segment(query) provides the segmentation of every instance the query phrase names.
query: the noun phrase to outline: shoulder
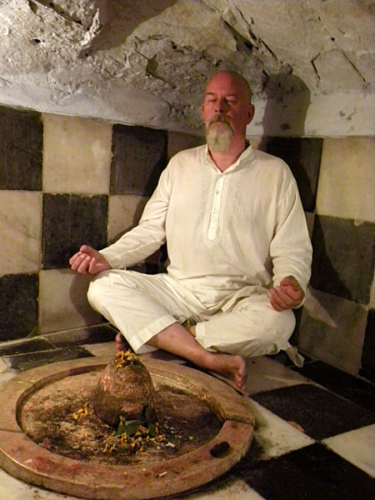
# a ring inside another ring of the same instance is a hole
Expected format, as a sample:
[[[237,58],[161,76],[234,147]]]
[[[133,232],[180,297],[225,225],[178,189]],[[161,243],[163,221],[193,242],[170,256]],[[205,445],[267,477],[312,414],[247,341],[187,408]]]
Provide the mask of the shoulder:
[[[206,145],[200,146],[183,150],[175,154],[171,159],[169,163],[171,165],[177,164],[182,165],[196,161],[200,161],[204,158],[206,150]]]

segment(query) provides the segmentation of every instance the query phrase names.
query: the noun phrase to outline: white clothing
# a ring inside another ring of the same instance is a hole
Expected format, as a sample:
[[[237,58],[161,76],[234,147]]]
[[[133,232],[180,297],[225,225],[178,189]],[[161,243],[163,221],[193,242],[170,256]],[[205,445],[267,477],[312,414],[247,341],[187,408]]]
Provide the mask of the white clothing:
[[[266,295],[268,289],[278,285],[283,278],[289,275],[294,276],[305,291],[309,280],[312,251],[305,218],[296,183],[287,165],[280,159],[248,147],[233,165],[223,172],[219,170],[209,156],[207,145],[177,153],[162,174],[157,188],[146,206],[139,225],[101,252],[113,269],[124,269],[137,263],[153,253],[166,241],[170,263],[167,269],[169,287],[173,281],[174,293],[204,321],[211,317],[210,321],[199,322],[196,330],[208,338],[215,313],[224,321],[224,316],[218,313],[230,313],[244,299],[251,297],[254,293],[263,297],[266,317],[272,308]],[[101,309],[98,300],[98,283],[103,282],[100,276],[93,283],[91,300],[95,308]],[[233,325],[226,332],[226,338],[235,336]],[[133,312],[136,318],[145,307],[139,305]],[[128,338],[123,329],[130,330],[125,325],[121,328],[116,320],[117,328]],[[292,333],[293,327],[289,319],[288,336]],[[279,319],[284,314],[273,311],[277,315]],[[120,293],[118,281],[115,292]],[[292,311],[286,311],[288,316],[293,315]],[[250,323],[247,327],[248,334],[251,327]],[[219,345],[215,346],[219,350],[223,350]]]
[[[220,351],[233,354],[239,354],[246,358],[268,354],[275,354],[281,350],[290,348],[288,341],[295,324],[294,314],[291,310],[280,312],[275,311],[270,304],[266,289],[254,289],[252,294],[237,301],[229,300],[222,311],[215,314],[208,310],[191,295],[187,296],[186,291],[181,285],[166,274],[148,275],[132,271],[110,270],[99,274],[91,281],[88,297],[92,306],[102,314],[121,331],[135,352],[139,354],[154,350],[155,349],[145,344],[155,335],[174,323],[184,323],[188,318],[196,323],[196,341],[204,348],[211,351]]]

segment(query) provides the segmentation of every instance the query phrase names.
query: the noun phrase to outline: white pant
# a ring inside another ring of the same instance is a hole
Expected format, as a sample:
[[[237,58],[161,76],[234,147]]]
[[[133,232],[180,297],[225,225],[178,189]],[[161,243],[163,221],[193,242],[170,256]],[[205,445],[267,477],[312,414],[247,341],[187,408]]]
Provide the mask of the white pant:
[[[154,350],[151,346],[146,345],[151,338],[175,322],[182,323],[189,319],[196,324],[196,341],[207,350],[238,354],[246,358],[277,353],[282,349],[287,350],[292,348],[288,342],[295,325],[295,317],[291,310],[280,312],[275,311],[270,304],[266,289],[255,287],[256,293],[234,301],[230,295],[226,304],[216,311],[206,309],[197,298],[184,289],[182,285],[165,274],[149,275],[123,270],[111,270],[100,273],[92,280],[88,293],[88,299],[93,308],[119,329],[135,352],[139,354]]]

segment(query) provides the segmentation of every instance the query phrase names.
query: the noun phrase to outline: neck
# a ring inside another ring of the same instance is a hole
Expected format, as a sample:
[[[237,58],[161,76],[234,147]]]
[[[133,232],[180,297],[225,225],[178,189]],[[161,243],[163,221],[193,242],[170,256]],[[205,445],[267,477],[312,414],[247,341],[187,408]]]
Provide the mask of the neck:
[[[218,152],[213,152],[209,150],[210,157],[214,162],[221,172],[225,171],[228,168],[235,162],[246,148],[248,144],[246,142],[244,138],[240,141],[232,143],[230,149],[226,153]]]

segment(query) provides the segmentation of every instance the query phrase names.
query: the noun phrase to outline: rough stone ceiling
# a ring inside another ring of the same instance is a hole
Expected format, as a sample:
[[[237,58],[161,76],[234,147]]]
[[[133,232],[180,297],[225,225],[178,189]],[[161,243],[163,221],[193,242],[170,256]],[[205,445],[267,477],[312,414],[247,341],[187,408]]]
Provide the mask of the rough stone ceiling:
[[[280,103],[289,96],[320,96],[349,95],[372,96],[375,92],[375,0],[107,0],[0,0],[0,103],[51,112],[89,116],[158,127],[167,122],[172,129],[196,130],[200,124],[198,112],[205,80],[219,69],[234,69],[244,74],[252,86],[255,100],[272,99]]]

